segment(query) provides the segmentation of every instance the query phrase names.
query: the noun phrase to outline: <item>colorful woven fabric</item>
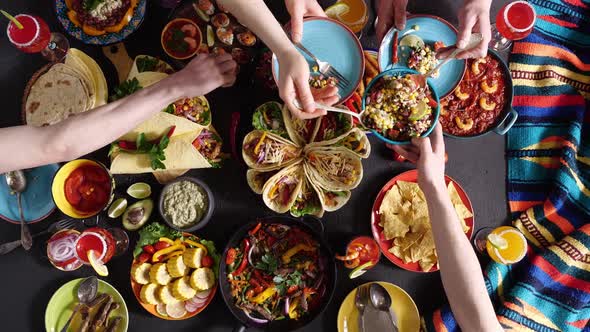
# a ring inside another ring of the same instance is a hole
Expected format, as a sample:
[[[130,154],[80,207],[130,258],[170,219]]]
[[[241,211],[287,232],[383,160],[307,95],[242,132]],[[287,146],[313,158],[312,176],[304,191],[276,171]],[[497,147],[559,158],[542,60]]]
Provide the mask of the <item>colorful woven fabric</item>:
[[[518,120],[507,136],[508,179],[507,183],[508,199],[515,225],[524,233],[530,244],[526,258],[518,264],[507,266],[491,262],[484,271],[488,291],[493,301],[499,322],[508,331],[590,331],[590,89],[590,0],[529,0],[538,14],[534,32],[524,40],[515,43],[510,58],[510,63],[515,91],[513,107],[519,114]],[[437,311],[424,323],[428,331],[458,331],[459,327],[448,307]]]

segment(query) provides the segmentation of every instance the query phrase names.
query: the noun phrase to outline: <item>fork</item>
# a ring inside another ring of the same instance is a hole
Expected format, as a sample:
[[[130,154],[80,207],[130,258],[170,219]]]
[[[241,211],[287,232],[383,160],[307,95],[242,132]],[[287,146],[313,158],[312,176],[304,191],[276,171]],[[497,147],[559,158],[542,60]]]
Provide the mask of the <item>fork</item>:
[[[356,292],[355,301],[355,305],[359,313],[359,331],[365,332],[364,323],[364,312],[369,300],[369,294],[367,285],[362,285],[357,288]]]
[[[320,72],[321,73],[328,76],[332,76],[337,78],[337,84],[340,88],[345,89],[351,82],[348,80],[333,67],[327,62],[319,60],[318,58],[300,43],[294,43],[294,45],[305,53],[314,60]]]
[[[74,219],[69,218],[65,219],[59,221],[52,224],[45,230],[37,233],[33,235],[33,238],[49,233],[54,233],[60,230],[74,228],[79,224],[79,221]],[[6,254],[21,246],[21,242],[19,238],[19,240],[4,243],[0,245],[0,255]]]

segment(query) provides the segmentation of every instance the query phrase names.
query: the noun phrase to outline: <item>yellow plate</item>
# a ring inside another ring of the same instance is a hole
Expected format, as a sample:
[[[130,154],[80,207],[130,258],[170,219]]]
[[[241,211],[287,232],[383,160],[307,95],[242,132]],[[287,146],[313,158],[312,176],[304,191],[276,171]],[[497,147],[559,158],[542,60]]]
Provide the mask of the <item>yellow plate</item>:
[[[392,309],[396,314],[398,321],[398,326],[399,332],[414,332],[420,330],[420,319],[418,310],[412,298],[401,288],[393,284],[385,282],[377,282],[387,290],[392,299]],[[347,295],[341,305],[338,313],[337,326],[339,332],[358,332],[358,312],[355,305],[356,288]],[[369,285],[370,283],[365,284]]]

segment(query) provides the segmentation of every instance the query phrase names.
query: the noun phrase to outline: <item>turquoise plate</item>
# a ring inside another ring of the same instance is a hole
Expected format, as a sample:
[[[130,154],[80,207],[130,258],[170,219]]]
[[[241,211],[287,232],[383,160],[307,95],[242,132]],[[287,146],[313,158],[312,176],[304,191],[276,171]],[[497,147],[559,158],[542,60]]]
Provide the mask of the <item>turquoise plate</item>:
[[[342,97],[338,104],[346,100],[354,93],[363,77],[365,65],[362,46],[354,33],[343,24],[332,19],[319,17],[309,17],[304,19],[303,30],[303,36],[301,44],[305,47],[320,60],[328,62],[351,83],[344,89],[339,89],[339,95]],[[273,78],[278,82],[279,69],[277,60],[273,53]],[[310,70],[314,63],[311,58],[300,51],[310,65]],[[290,34],[290,23],[286,26],[287,34]]]
[[[63,28],[68,34],[86,44],[99,45],[107,45],[116,43],[122,41],[138,29],[144,18],[147,4],[147,0],[137,0],[137,6],[134,11],[134,15],[130,21],[123,29],[116,33],[108,33],[98,36],[92,36],[83,32],[82,28],[78,27],[71,22],[67,16],[68,8],[66,4],[66,0],[55,0],[55,10],[57,18]]]
[[[407,33],[416,35],[422,38],[426,44],[432,48],[435,41],[439,41],[443,42],[445,46],[456,45],[457,35],[457,30],[447,21],[439,17],[427,15],[413,15],[408,18],[405,30],[399,31],[399,40],[409,30],[415,25],[419,25],[419,31]],[[439,77],[430,79],[435,90],[438,92],[441,99],[453,92],[462,79],[465,72],[466,66],[465,60],[452,60],[440,69]],[[392,28],[385,36],[380,46],[378,61],[381,72],[393,68],[407,68],[407,59],[410,53],[409,47],[398,47],[398,54],[399,60],[396,65],[392,65],[392,47],[393,35],[397,29]]]
[[[22,203],[24,218],[27,223],[34,223],[43,220],[55,210],[55,206],[51,194],[51,186],[54,175],[60,166],[57,163],[47,165],[24,171],[27,182],[27,186],[26,190],[22,195]],[[16,195],[12,194],[6,183],[5,177],[3,174],[0,178],[0,218],[13,223],[20,223],[20,218],[18,208]]]

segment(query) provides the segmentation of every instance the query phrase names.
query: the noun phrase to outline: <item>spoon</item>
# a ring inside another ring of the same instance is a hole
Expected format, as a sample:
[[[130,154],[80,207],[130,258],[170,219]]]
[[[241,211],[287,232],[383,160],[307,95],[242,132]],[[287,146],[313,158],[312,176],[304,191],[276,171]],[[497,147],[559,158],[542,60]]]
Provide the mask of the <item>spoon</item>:
[[[362,114],[365,112],[358,113],[351,111],[347,109],[335,107],[323,104],[324,103],[314,102],[314,106],[318,109],[325,109],[323,110],[334,112],[347,114],[352,116],[356,118],[362,123]],[[295,107],[301,110],[303,109],[302,105],[298,99],[294,99],[293,103]]]
[[[32,246],[32,237],[30,231],[28,227],[25,223],[22,206],[21,198],[21,194],[25,191],[27,184],[26,179],[24,173],[20,170],[8,172],[5,176],[7,184],[10,189],[17,194],[17,201],[21,223],[21,241],[22,245],[25,250],[29,250]]]
[[[391,320],[394,332],[398,332],[397,322],[397,318],[395,314],[391,308],[392,300],[390,295],[385,288],[381,285],[377,283],[372,283],[369,287],[369,295],[371,303],[375,308],[379,310],[387,313]]]
[[[61,330],[61,332],[67,332],[70,324],[73,318],[82,305],[87,305],[94,300],[97,294],[98,288],[98,279],[93,276],[87,278],[82,281],[78,287],[77,295],[79,302],[74,308],[72,313],[67,321],[65,325]]]

